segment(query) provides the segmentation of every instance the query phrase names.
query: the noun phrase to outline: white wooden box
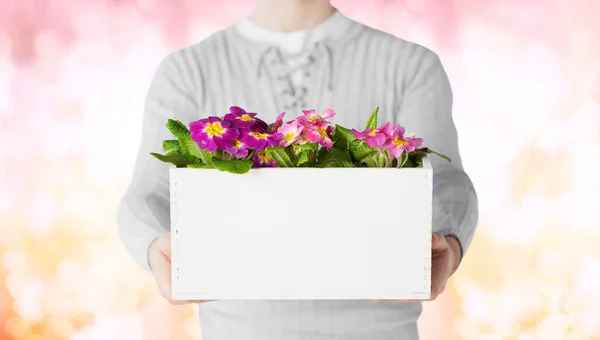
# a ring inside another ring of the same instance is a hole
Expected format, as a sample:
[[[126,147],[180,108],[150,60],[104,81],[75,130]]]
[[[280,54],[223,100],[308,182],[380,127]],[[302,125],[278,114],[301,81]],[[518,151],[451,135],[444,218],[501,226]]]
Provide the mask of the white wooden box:
[[[423,168],[269,168],[253,169],[245,175],[236,175],[211,169],[195,169],[179,168],[170,170],[172,263],[172,295],[175,300],[252,299],[426,299],[430,298],[432,193],[432,168],[426,157]]]

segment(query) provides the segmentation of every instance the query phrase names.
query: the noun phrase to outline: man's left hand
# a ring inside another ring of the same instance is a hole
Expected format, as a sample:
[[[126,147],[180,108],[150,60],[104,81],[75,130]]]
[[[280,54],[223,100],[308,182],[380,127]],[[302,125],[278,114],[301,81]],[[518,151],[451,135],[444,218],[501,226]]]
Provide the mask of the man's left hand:
[[[430,301],[434,300],[443,292],[448,280],[457,268],[460,261],[461,253],[460,246],[457,240],[453,237],[447,236],[446,238],[439,233],[432,233],[432,258],[431,281],[431,298],[427,300],[372,300],[376,302],[394,301],[401,302],[407,302]]]

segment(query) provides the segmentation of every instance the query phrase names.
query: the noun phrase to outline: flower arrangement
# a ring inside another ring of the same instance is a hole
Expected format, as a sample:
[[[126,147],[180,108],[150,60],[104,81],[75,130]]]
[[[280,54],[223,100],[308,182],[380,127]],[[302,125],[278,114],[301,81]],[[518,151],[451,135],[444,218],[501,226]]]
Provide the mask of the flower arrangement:
[[[405,136],[405,127],[387,122],[380,126],[377,125],[378,107],[371,115],[363,132],[333,124],[328,120],[336,115],[332,108],[320,113],[315,110],[303,110],[303,115],[284,123],[285,112],[281,113],[271,125],[258,118],[256,113],[247,112],[240,107],[234,106],[222,117],[213,116],[189,123],[189,129],[179,121],[169,119],[166,126],[177,139],[164,141],[162,145],[165,154],[150,153],[162,162],[172,163],[177,167],[200,168],[211,168],[236,174],[246,174],[251,168],[268,167],[393,167],[397,168],[422,167],[422,158],[429,154],[436,154],[450,162],[449,158],[422,146],[423,140],[414,136]]]

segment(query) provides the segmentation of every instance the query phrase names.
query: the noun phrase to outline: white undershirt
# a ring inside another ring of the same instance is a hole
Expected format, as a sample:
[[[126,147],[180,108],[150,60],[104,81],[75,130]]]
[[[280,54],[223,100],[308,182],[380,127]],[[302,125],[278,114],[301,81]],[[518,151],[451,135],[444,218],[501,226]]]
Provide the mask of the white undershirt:
[[[334,40],[340,37],[344,33],[351,23],[343,14],[336,10],[327,20],[316,26],[308,30],[303,30],[288,32],[283,32],[271,30],[263,27],[250,20],[249,18],[244,18],[235,23],[235,29],[242,35],[251,40],[279,47],[283,52],[298,56],[287,59],[286,62],[293,67],[306,61],[306,55],[303,55],[307,46],[311,46],[313,43],[326,40]],[[299,70],[291,75],[292,82],[297,86],[301,85],[304,81],[304,74]]]

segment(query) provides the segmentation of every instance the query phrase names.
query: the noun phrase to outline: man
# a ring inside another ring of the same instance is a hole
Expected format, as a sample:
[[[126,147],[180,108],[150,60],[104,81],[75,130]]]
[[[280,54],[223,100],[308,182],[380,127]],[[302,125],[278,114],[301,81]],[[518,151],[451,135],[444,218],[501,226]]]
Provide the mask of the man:
[[[148,92],[143,128],[143,137],[133,178],[120,207],[118,217],[121,238],[134,259],[154,275],[161,293],[170,300],[170,257],[168,165],[151,158],[150,152],[160,152],[161,142],[171,137],[164,125],[169,117],[186,123],[211,115],[221,115],[233,104],[259,113],[264,120],[273,121],[279,112],[286,111],[292,117],[302,109],[334,108],[338,114],[334,122],[349,127],[360,128],[374,107],[380,106],[380,120],[401,124],[425,141],[425,145],[450,157],[452,164],[433,157],[434,181],[432,294],[434,298],[442,292],[449,277],[454,273],[471,241],[477,221],[477,198],[471,182],[463,170],[457,143],[457,134],[452,117],[452,93],[447,76],[437,55],[426,48],[371,28],[345,17],[326,0],[258,0],[256,9],[250,16],[192,46],[172,53],[160,65]],[[421,303],[415,302],[347,301],[191,301],[199,303],[200,320],[204,340],[333,339],[418,339],[416,322],[421,312]]]

